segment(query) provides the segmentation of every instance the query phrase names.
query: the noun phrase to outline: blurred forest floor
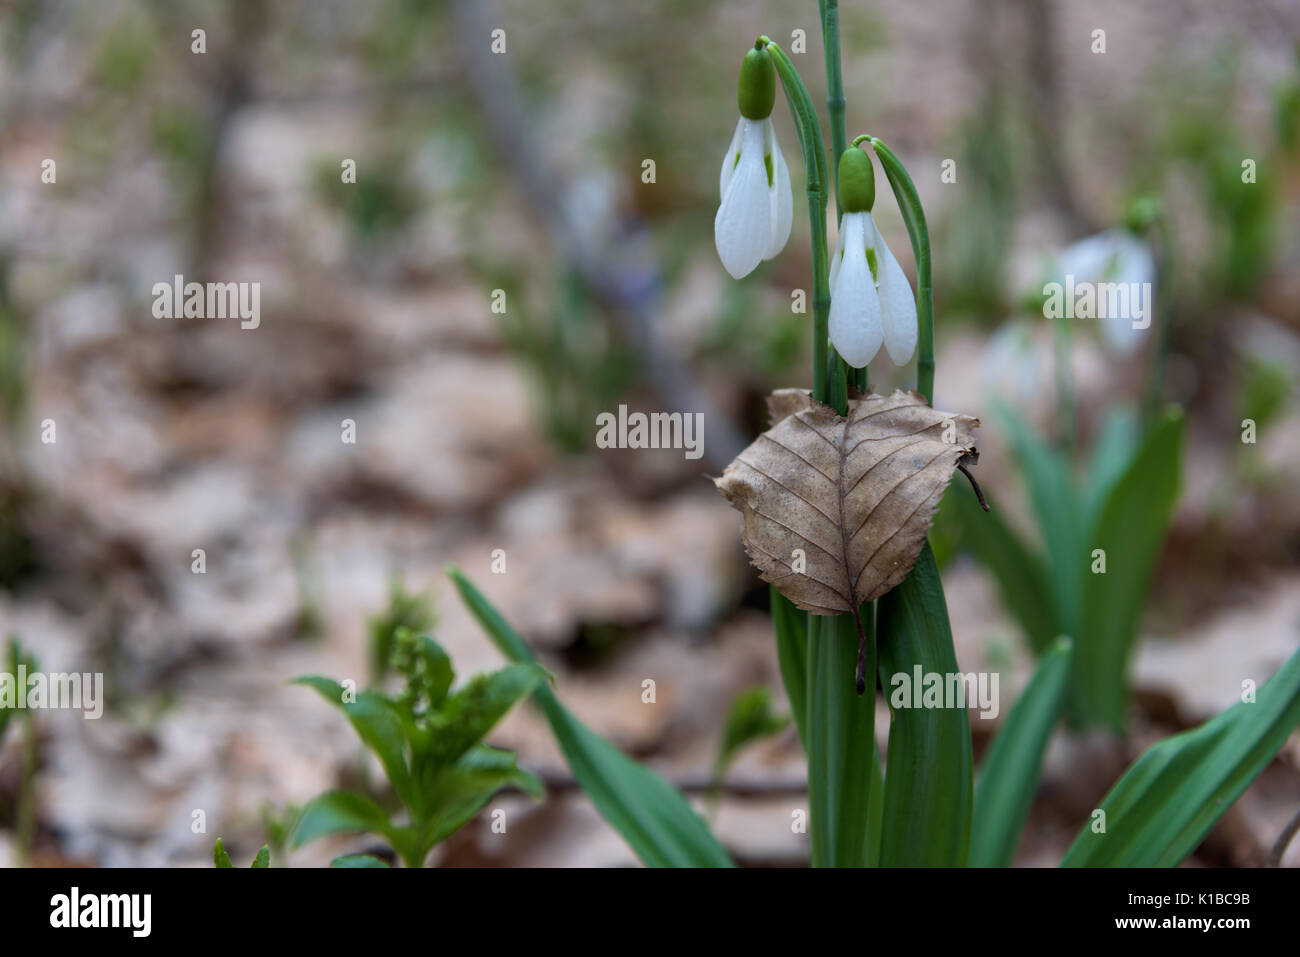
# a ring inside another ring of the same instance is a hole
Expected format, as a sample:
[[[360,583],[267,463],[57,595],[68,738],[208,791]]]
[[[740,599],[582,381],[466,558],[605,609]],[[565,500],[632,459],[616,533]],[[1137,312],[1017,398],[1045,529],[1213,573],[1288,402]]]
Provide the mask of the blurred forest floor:
[[[451,592],[442,568],[457,563],[541,652],[563,699],[591,726],[703,799],[727,704],[741,690],[779,683],[765,594],[740,550],[737,517],[682,451],[595,450],[595,412],[663,406],[626,341],[554,246],[491,142],[464,72],[465,39],[444,4],[106,2],[5,5],[0,72],[0,372],[8,431],[0,445],[0,635],[17,634],[48,671],[104,671],[110,700],[101,721],[62,711],[40,714],[36,860],[104,866],[204,864],[218,835],[240,860],[267,840],[263,818],[358,775],[359,750],[343,718],[287,679],[307,672],[365,680],[367,619],[383,611],[393,576],[436,597],[437,635],[463,678],[500,660]],[[850,134],[865,128],[893,143],[915,174],[936,234],[939,406],[982,416],[980,482],[1016,509],[1017,478],[988,413],[989,395],[1008,385],[1039,423],[1051,423],[1050,335],[1045,322],[1020,319],[1029,344],[1008,373],[1003,335],[1042,252],[1112,223],[1158,161],[1175,195],[1204,189],[1159,129],[1223,123],[1248,147],[1271,136],[1275,88],[1294,76],[1298,13],[1290,3],[1132,3],[976,5],[842,2]],[[774,386],[807,384],[808,316],[790,316],[790,291],[809,282],[805,212],[784,255],[741,284],[728,281],[711,246],[717,162],[735,125],[734,70],[755,33],[808,32],[805,80],[823,96],[815,3],[511,3],[494,4],[543,152],[538,158],[634,296],[651,296],[665,346],[743,437],[762,429],[762,396]],[[1237,700],[1243,676],[1263,682],[1300,637],[1300,406],[1300,171],[1271,170],[1274,257],[1245,287],[1177,325],[1168,389],[1190,412],[1182,498],[1147,614],[1130,736],[1057,735],[1018,862],[1054,865],[1120,770],[1154,740],[1201,721]],[[633,856],[575,788],[542,719],[520,706],[491,737],[549,781],[543,804],[507,794],[508,834],[477,820],[437,852],[445,865],[627,865]],[[808,852],[790,817],[803,801],[803,755],[791,730],[748,749],[730,771],[714,823],[741,863],[799,866]],[[944,579],[962,669],[1001,671],[1005,715],[1032,663],[989,578],[956,544],[946,550]],[[1294,738],[1199,850],[1194,863],[1258,865],[1300,803],[1300,745]],[[260,281],[262,324],[153,318],[150,287],[179,273],[191,281]],[[1139,392],[1141,371],[1080,337],[1072,357],[1084,430],[1105,398]],[[1256,458],[1242,464],[1240,405],[1263,387],[1279,393]],[[13,737],[0,752],[0,822],[18,789],[21,758]],[[1219,225],[1192,200],[1184,233],[1191,248],[1212,248]],[[368,840],[320,841],[290,855],[292,865],[317,865]],[[800,196],[798,149],[782,102],[778,130]],[[880,225],[910,275],[906,236],[892,211]],[[996,726],[972,714],[978,756]],[[1107,29],[1107,55],[1088,52],[1093,26]],[[927,174],[957,156],[957,185]],[[13,831],[0,830],[0,866],[13,860]],[[206,28],[208,53],[190,53],[193,27]],[[43,158],[57,158],[57,184],[41,184]],[[356,160],[357,184],[340,183],[340,163]],[[505,317],[489,309],[494,288],[508,293]],[[191,833],[193,810],[206,811],[207,834]],[[640,181],[645,157],[656,159],[656,183]],[[493,550],[505,550],[507,574],[492,574]],[[57,423],[57,443],[40,441],[45,419]]]

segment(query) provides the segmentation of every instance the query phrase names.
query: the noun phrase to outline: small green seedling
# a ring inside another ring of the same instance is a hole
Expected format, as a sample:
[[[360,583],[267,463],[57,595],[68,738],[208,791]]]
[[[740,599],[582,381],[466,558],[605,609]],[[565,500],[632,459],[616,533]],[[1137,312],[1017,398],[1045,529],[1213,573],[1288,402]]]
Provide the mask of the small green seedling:
[[[221,838],[217,838],[213,851],[214,866],[220,869],[233,868],[234,864],[225,848]],[[256,855],[251,865],[252,869],[265,869],[270,867],[270,853],[268,845],[263,845]]]
[[[476,675],[453,693],[454,674],[449,656],[433,639],[400,627],[394,636],[393,667],[405,680],[403,689],[393,696],[372,690],[356,692],[354,684],[317,676],[300,677],[294,682],[313,688],[326,700],[344,712],[362,741],[381,763],[401,812],[393,814],[370,796],[347,790],[331,790],[313,799],[303,809],[289,842],[293,849],[331,833],[373,833],[384,839],[408,867],[421,867],[432,848],[468,822],[500,790],[513,786],[537,800],[544,792],[539,777],[517,766],[515,753],[484,745],[481,740],[514,704],[544,682],[548,674],[536,664],[513,664],[493,673]],[[384,866],[377,859],[357,860],[368,855],[351,855],[334,860],[334,866]]]

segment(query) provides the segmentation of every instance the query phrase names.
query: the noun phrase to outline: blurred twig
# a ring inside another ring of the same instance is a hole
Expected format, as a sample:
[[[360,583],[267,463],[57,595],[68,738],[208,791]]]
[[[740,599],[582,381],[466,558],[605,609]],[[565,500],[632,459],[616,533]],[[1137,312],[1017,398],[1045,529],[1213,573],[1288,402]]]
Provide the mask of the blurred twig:
[[[1268,866],[1274,868],[1280,867],[1285,852],[1294,837],[1300,830],[1300,811],[1297,811],[1280,834],[1269,855]]]
[[[674,787],[685,793],[705,794],[712,793],[716,788],[728,796],[757,798],[790,795],[804,795],[807,791],[807,782],[803,777],[780,780],[734,777],[723,780],[719,786],[711,774],[693,774],[668,780]],[[567,772],[550,770],[538,772],[548,791],[562,792],[579,789],[579,783]]]
[[[562,192],[545,168],[544,152],[537,143],[515,79],[502,56],[492,56],[489,46],[494,7],[488,0],[455,0],[453,7],[468,76],[498,152],[508,163],[536,217],[561,253],[604,307],[641,362],[646,378],[666,408],[703,413],[707,439],[704,445],[704,461],[719,471],[745,447],[733,425],[713,405],[694,380],[685,364],[660,340],[650,298],[631,295],[619,284],[619,277],[583,248],[574,223],[558,199]]]

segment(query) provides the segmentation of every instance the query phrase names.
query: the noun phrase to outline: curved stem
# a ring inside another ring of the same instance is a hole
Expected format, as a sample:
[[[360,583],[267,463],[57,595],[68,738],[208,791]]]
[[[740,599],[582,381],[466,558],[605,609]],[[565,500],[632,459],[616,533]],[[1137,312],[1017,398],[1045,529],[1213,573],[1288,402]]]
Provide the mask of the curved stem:
[[[819,9],[822,27],[827,83],[827,107],[831,131],[832,183],[836,200],[837,224],[842,220],[842,211],[839,206],[838,185],[838,161],[846,149],[845,98],[842,74],[839,35],[838,0],[819,0]],[[839,368],[848,380],[853,382],[860,393],[865,394],[868,388],[868,368],[853,369],[842,363]]]
[[[932,405],[935,368],[933,324],[934,320],[930,241],[924,212],[914,184],[901,162],[883,142],[874,136],[864,135],[854,139],[854,146],[867,140],[879,158],[897,201],[911,240],[917,272],[918,329],[917,391]]]
[[[758,39],[770,52],[796,124],[805,166],[811,235],[814,288],[813,303],[814,311],[813,399],[829,403],[832,394],[831,383],[842,378],[842,362],[830,363],[831,355],[828,344],[828,320],[830,299],[828,277],[828,248],[826,218],[828,176],[820,127],[812,100],[796,69],[779,45],[764,35]],[[844,415],[845,408],[837,408]]]

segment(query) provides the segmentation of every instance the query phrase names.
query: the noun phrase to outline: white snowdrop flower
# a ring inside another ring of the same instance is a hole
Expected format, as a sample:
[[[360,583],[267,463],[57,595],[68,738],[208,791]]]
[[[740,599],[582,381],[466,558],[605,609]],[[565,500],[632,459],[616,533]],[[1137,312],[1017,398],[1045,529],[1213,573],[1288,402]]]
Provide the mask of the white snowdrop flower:
[[[1122,356],[1131,354],[1138,348],[1150,328],[1154,308],[1153,293],[1156,276],[1156,263],[1150,246],[1127,228],[1117,227],[1077,241],[1064,250],[1058,260],[1057,271],[1064,280],[1066,289],[1080,289],[1091,283],[1104,341],[1111,350]],[[1120,308],[1110,309],[1111,302]]]
[[[722,264],[733,277],[739,279],[753,271],[761,261],[775,257],[789,240],[793,217],[793,198],[788,169],[777,142],[770,116],[775,98],[775,70],[768,50],[756,48],[749,51],[742,62],[737,96],[741,115],[728,151],[723,158],[720,175],[720,206],[715,218],[715,241]]]
[[[915,297],[903,270],[882,238],[870,211],[874,201],[874,174],[869,156],[855,146],[844,153],[838,167],[839,204],[843,213],[836,248],[830,263],[829,282],[830,290],[829,339],[842,358],[856,369],[866,366],[875,356],[883,344],[895,365],[907,364],[916,350],[918,336],[918,317]]]

